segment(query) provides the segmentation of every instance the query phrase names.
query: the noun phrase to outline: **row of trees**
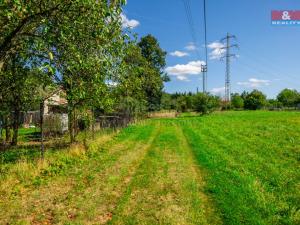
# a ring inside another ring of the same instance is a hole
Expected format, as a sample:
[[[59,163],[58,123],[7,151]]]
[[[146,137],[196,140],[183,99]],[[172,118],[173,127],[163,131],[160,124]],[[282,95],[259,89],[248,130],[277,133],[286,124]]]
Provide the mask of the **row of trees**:
[[[0,6],[0,124],[6,131],[6,140],[13,145],[17,145],[18,131],[20,124],[20,113],[39,108],[41,112],[41,126],[43,122],[43,105],[45,100],[58,89],[63,89],[66,94],[69,123],[69,130],[71,142],[75,141],[77,114],[89,115],[93,112],[120,112],[132,116],[137,116],[149,110],[155,110],[159,109],[163,86],[163,82],[169,79],[163,71],[166,53],[161,49],[157,40],[151,35],[141,38],[140,42],[128,36],[128,30],[122,29],[121,12],[126,0],[76,0],[54,0],[50,1],[40,0],[29,1],[15,0],[13,1],[1,1]],[[13,129],[13,137],[11,138],[11,129]],[[93,119],[87,116],[85,118]]]
[[[242,94],[236,93],[232,94],[230,104],[223,101],[219,97],[208,94],[199,93],[195,94],[190,92],[188,93],[178,93],[172,94],[164,93],[162,99],[162,108],[168,110],[175,110],[181,112],[191,111],[195,111],[200,112],[205,114],[217,109],[239,109],[254,110],[266,108],[273,109],[284,108],[282,107],[290,108],[294,108],[299,107],[300,101],[300,93],[295,90],[287,89],[283,89],[278,95],[276,99],[268,99],[262,92],[258,90],[254,90],[251,92],[245,92],[245,90]]]
[[[175,110],[179,112],[195,111],[203,114],[207,114],[214,111],[214,110],[221,109],[222,103],[221,98],[217,96],[212,95],[208,93],[204,94],[205,93],[199,93],[195,94],[191,92],[187,93],[178,93],[172,94],[164,93],[162,97],[161,107],[166,110]]]
[[[232,95],[231,104],[231,108],[240,109],[244,109],[253,110],[265,108],[275,109],[284,108],[282,107],[291,108],[297,108],[300,103],[300,94],[297,90],[285,89],[284,89],[277,95],[276,99],[267,99],[266,95],[264,95],[261,91],[255,90],[249,93],[248,92],[244,92],[241,94],[236,93]]]

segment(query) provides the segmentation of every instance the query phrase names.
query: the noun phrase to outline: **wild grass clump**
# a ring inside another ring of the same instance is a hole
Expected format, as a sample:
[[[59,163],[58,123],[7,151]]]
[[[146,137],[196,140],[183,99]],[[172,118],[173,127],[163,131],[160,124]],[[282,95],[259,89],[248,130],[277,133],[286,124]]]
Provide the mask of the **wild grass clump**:
[[[11,149],[5,152],[1,152],[0,177],[1,182],[0,185],[0,195],[5,196],[3,195],[9,196],[18,189],[18,187],[31,185],[38,186],[47,182],[52,177],[63,175],[69,169],[86,161],[91,154],[102,148],[101,145],[108,141],[115,133],[111,132],[96,132],[94,140],[88,139],[88,145],[84,146],[82,142],[78,142],[62,149],[56,149],[52,147],[47,150],[44,160],[40,159],[40,153],[39,148],[30,149],[29,147]]]

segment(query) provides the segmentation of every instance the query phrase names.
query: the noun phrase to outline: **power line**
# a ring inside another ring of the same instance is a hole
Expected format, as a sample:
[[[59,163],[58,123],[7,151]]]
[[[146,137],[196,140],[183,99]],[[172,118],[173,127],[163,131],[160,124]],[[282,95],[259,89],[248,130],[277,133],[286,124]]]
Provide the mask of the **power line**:
[[[232,57],[236,57],[236,55],[230,53],[231,48],[236,47],[238,48],[238,45],[236,44],[231,45],[230,42],[231,39],[235,39],[237,38],[233,35],[229,35],[231,34],[227,33],[226,37],[221,40],[221,42],[227,41],[225,47],[219,48],[221,49],[225,49],[226,51],[226,55],[220,58],[226,58],[226,67],[225,86],[225,101],[226,103],[230,102],[231,98],[231,85],[230,66],[230,62]]]
[[[204,22],[204,28],[205,50],[205,68],[201,67],[204,69],[202,69],[203,73],[203,93],[205,93],[207,88],[207,78],[208,62],[208,58],[207,41],[207,27],[206,10],[206,0],[203,0]]]
[[[207,33],[206,14],[206,1],[204,0],[203,4],[204,18],[204,24],[205,44],[205,65],[201,65],[201,70],[203,78],[202,80],[203,84],[202,83],[203,89],[203,93],[206,93],[207,91],[207,63],[208,59],[207,54],[208,56],[207,49]],[[190,0],[182,0],[184,5],[185,10],[187,19],[189,26],[191,35],[194,43],[196,44],[198,43],[197,38],[196,32],[195,31],[194,22],[191,10]],[[199,59],[201,58],[198,49],[196,49],[196,53]]]
[[[193,16],[192,16],[190,4],[189,0],[182,0],[184,5],[187,19],[190,31],[193,41],[194,42],[196,43],[197,42],[196,33],[194,27]]]
[[[253,71],[259,74],[264,75],[270,75],[274,77],[276,79],[282,79],[282,74],[280,75],[269,70],[263,69],[262,67],[258,67],[259,65],[258,63],[253,61],[255,64],[255,66],[253,66],[247,63],[243,62],[244,61],[240,59],[238,64],[235,65],[239,66],[244,69],[246,67],[251,71]],[[290,85],[294,85],[295,83],[288,80],[286,80],[284,81]],[[287,75],[286,77],[288,77]]]
[[[268,74],[272,74],[277,76],[275,77],[279,77],[278,78],[283,76],[285,77],[289,77],[293,79],[299,79],[298,77],[290,74],[286,74],[283,69],[285,67],[281,67],[277,64],[271,61],[267,58],[259,58],[259,56],[252,57],[250,53],[244,50],[243,51],[242,53],[248,58],[250,58],[250,60],[256,64],[260,65],[261,67],[266,69],[268,69],[263,71],[270,71],[272,72]],[[274,74],[274,71],[278,71],[276,72]],[[277,75],[280,73],[280,76]]]
[[[203,0],[204,6],[203,4],[204,12],[204,28],[205,44],[205,60],[207,66],[208,57],[207,42],[207,26],[206,11],[206,0]]]
[[[195,30],[194,22],[191,10],[190,1],[191,0],[182,0],[182,1],[184,5],[185,12],[188,23],[191,36],[194,44],[198,44],[197,37]],[[196,49],[196,53],[198,58],[200,59],[201,58],[198,49]]]

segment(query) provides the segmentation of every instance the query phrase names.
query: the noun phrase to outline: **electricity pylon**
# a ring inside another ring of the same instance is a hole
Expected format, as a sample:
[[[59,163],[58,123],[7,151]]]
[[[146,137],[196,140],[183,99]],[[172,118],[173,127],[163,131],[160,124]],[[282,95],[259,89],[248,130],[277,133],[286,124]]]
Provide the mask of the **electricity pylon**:
[[[222,42],[226,41],[225,46],[219,49],[225,49],[226,53],[221,59],[227,58],[226,59],[226,67],[225,86],[225,102],[228,103],[230,102],[231,98],[231,83],[230,66],[231,58],[234,57],[236,57],[236,54],[231,54],[230,52],[231,48],[236,47],[236,48],[240,47],[236,44],[232,44],[231,46],[230,41],[232,39],[236,39],[236,36],[232,35],[231,36],[228,32],[226,36],[226,37],[220,40]]]

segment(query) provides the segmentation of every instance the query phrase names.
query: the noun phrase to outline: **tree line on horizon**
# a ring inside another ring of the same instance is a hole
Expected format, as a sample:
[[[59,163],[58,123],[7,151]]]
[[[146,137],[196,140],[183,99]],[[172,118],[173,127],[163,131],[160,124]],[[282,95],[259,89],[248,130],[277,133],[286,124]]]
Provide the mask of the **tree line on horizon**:
[[[194,93],[190,92],[180,93],[177,92],[172,94],[164,93],[162,97],[162,103],[161,108],[167,110],[175,110],[178,112],[183,112],[194,111],[199,112],[203,114],[207,114],[213,111],[218,110],[228,110],[232,109],[239,110],[250,110],[269,109],[271,110],[288,108],[293,109],[299,108],[300,104],[300,93],[296,90],[284,89],[277,95],[276,99],[267,99],[266,95],[262,92],[256,89],[250,92],[234,93],[231,96],[231,101],[227,102],[223,101],[219,96],[215,96],[209,93]]]

